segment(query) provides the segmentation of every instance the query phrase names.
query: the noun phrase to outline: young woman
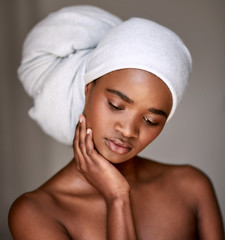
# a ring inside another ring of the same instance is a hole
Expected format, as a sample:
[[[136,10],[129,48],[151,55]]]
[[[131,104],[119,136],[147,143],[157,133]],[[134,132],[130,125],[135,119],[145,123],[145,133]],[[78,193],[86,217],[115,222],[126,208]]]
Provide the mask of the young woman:
[[[159,135],[168,119],[172,116],[185,88],[191,69],[191,58],[187,49],[178,36],[168,29],[148,20],[136,18],[121,23],[119,19],[104,11],[93,7],[81,6],[67,8],[51,15],[32,30],[25,43],[23,61],[19,71],[19,75],[28,93],[34,97],[34,107],[29,114],[40,124],[43,130],[61,142],[73,145],[74,159],[46,183],[32,192],[26,193],[16,200],[10,211],[9,224],[14,239],[32,240],[37,239],[97,239],[129,240],[136,239],[183,239],[215,239],[219,240],[224,238],[221,218],[215,194],[208,178],[201,172],[193,167],[162,164],[149,159],[142,158],[136,155],[155,139]]]

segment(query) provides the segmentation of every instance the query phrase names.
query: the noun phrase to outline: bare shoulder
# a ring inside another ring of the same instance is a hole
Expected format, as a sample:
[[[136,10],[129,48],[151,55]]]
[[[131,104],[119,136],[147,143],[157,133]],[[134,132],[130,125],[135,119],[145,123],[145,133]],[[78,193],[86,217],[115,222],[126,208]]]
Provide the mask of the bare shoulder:
[[[169,185],[173,185],[173,187],[176,187],[190,191],[194,194],[196,192],[198,196],[202,191],[202,195],[208,191],[212,191],[213,189],[212,184],[209,178],[204,172],[197,168],[193,166],[189,165],[182,165],[168,164],[157,162],[152,160],[148,160],[143,158],[141,159],[143,167],[149,176],[154,176],[155,179],[159,179],[160,181],[164,181]]]
[[[195,216],[200,239],[220,239],[224,239],[224,233],[221,215],[215,192],[211,181],[207,175],[203,172],[195,167],[188,165],[172,165],[159,163],[152,161],[146,164],[145,169],[151,171],[152,171],[153,175],[156,180],[158,185],[163,193],[165,193],[164,202],[167,196],[177,202],[180,201],[182,207],[180,213],[182,212],[182,209],[188,209],[189,212],[192,212]],[[172,197],[175,196],[175,199]]]
[[[54,217],[51,213],[49,207],[53,206],[49,202],[49,196],[39,190],[33,191],[35,192],[26,193],[19,197],[13,204],[10,210],[9,215],[9,224],[10,230],[14,239],[22,239],[26,240],[27,239],[31,240],[36,239],[68,239],[64,228]]]
[[[14,239],[18,240],[23,239],[23,240],[30,239],[28,240],[43,239],[69,239],[66,229],[62,223],[62,200],[61,196],[65,196],[65,192],[61,187],[63,181],[64,181],[66,175],[68,175],[68,168],[67,166],[64,168],[43,185],[37,189],[31,192],[26,193],[22,195],[17,199],[16,199],[11,208],[9,214],[9,224],[10,230]]]
[[[144,174],[142,174],[147,180],[152,184],[153,181],[156,184],[160,184],[162,191],[166,192],[169,194],[176,194],[177,198],[179,196],[183,198],[188,205],[193,209],[196,209],[196,207],[201,205],[201,203],[206,197],[210,197],[215,198],[214,190],[211,182],[208,176],[203,172],[195,167],[188,165],[179,165],[167,164],[141,158],[141,163]]]
[[[198,227],[199,235],[200,239],[224,239],[224,232],[221,213],[219,207],[219,206],[213,185],[211,181],[207,175],[198,169],[190,166],[184,166],[177,170],[177,175],[181,180],[179,184],[181,188],[184,187],[186,192],[185,197],[190,200],[190,201],[196,209],[196,213],[198,222]]]
[[[201,185],[202,187],[205,186],[205,188],[210,188],[211,186],[211,182],[209,178],[204,172],[197,168],[193,166],[189,165],[170,165],[164,164],[166,172],[166,174],[174,180],[178,180],[180,181],[176,181],[180,184],[184,184],[188,187],[189,186],[191,186],[192,189],[197,188]]]
[[[165,168],[167,169],[166,177],[170,179],[179,188],[177,189],[184,190],[187,196],[191,194],[192,201],[196,204],[199,204],[205,197],[210,195],[214,196],[214,190],[210,179],[204,172],[197,168],[190,165],[169,165]]]
[[[76,232],[78,228],[74,223],[74,222],[81,207],[82,197],[79,196],[85,196],[83,188],[82,181],[78,180],[78,173],[74,171],[74,168],[71,161],[69,164],[62,169],[39,188],[31,192],[26,193],[20,196],[13,204],[9,213],[9,225],[13,238],[17,240],[21,239],[26,240],[46,239],[50,240],[52,239],[56,240],[58,239],[62,240],[66,239],[70,239],[70,235],[68,231],[68,228]]]

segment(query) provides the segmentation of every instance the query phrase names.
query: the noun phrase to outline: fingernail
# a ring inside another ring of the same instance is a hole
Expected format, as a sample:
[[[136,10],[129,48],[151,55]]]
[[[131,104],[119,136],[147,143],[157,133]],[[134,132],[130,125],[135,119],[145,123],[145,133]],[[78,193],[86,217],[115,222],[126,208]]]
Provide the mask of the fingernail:
[[[87,130],[87,134],[90,134],[91,130],[89,127]]]
[[[82,123],[83,119],[81,114],[79,117],[79,122]]]

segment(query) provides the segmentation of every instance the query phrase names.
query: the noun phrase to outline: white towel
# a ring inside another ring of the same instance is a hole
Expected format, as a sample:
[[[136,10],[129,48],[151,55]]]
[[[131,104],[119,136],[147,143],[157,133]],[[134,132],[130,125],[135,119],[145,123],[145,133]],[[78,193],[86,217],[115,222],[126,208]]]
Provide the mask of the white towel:
[[[30,117],[36,121],[41,127],[43,131],[64,144],[71,145],[73,140],[75,129],[79,114],[82,113],[85,99],[84,92],[84,83],[83,78],[87,56],[96,46],[102,38],[113,26],[118,25],[122,20],[98,8],[90,6],[74,6],[62,9],[50,15],[34,27],[28,35],[24,43],[22,61],[18,71],[19,78],[28,94],[33,97],[34,105],[29,112]]]
[[[75,6],[65,8],[52,14],[35,26],[29,34],[24,44],[23,59],[18,71],[20,79],[29,95],[33,97],[34,101],[34,105],[29,114],[41,127],[45,132],[57,140],[65,144],[71,145],[73,140],[75,129],[79,115],[83,110],[85,100],[84,91],[85,85],[103,75],[114,70],[126,68],[136,68],[145,70],[153,73],[163,80],[169,88],[173,97],[173,104],[169,119],[172,116],[183,93],[191,71],[191,57],[189,52],[179,37],[172,31],[156,23],[149,20],[138,18],[133,18],[123,22],[117,17],[105,11],[95,7],[89,6]]]
[[[182,97],[190,75],[192,62],[190,53],[180,38],[173,32],[167,28],[149,20],[138,18],[132,18],[113,28],[99,43],[97,47],[90,54],[84,78],[86,84],[105,74],[115,70],[127,68],[135,68],[145,70],[156,75],[166,83],[172,93],[173,101],[173,105],[168,119],[172,117],[176,108]]]

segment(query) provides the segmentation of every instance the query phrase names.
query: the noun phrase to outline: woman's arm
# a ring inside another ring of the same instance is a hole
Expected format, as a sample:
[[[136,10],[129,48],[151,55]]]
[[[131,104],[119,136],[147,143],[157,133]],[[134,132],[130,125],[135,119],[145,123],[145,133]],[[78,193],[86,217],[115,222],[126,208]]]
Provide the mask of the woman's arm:
[[[94,145],[92,139],[92,132],[90,129],[86,130],[86,121],[83,115],[77,127],[74,140],[74,151],[76,166],[77,170],[86,178],[89,183],[99,190],[105,200],[107,208],[107,239],[133,240],[137,239],[135,231],[134,221],[132,215],[132,210],[130,200],[130,187],[128,183],[124,177],[110,162],[105,159],[94,149]]]
[[[130,240],[137,239],[135,231],[134,222],[133,220],[131,208],[129,195],[128,194],[123,196],[119,196],[107,202],[107,235],[108,233],[107,239],[111,240],[120,239],[125,239]]]

